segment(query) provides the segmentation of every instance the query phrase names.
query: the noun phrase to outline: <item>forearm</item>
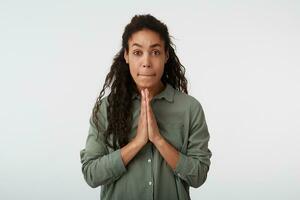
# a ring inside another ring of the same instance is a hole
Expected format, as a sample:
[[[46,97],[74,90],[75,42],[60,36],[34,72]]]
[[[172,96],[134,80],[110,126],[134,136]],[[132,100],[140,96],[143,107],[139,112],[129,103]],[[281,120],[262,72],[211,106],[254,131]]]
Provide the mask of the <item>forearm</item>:
[[[164,159],[173,170],[175,170],[179,157],[179,152],[170,144],[162,137],[160,137],[160,138],[153,141],[153,143]]]
[[[138,140],[133,139],[133,140],[128,143],[128,144],[121,148],[121,155],[124,165],[127,166],[127,165],[135,156],[145,144],[142,143],[137,141]]]
[[[122,174],[126,172],[126,169],[123,163],[121,156],[120,149],[105,155],[99,155],[86,149],[84,149],[80,152],[82,167],[82,171],[84,175],[84,177],[86,181],[90,186],[94,188],[99,186],[100,185],[108,184],[118,179]]]
[[[113,152],[101,156],[94,152],[88,151],[84,148],[80,153],[82,165],[82,171],[84,175],[86,181],[90,186],[94,188],[100,185],[108,184],[118,179],[122,174],[126,172],[126,168],[125,167],[129,162],[137,153],[143,146],[142,143],[133,140],[123,147]]]
[[[183,179],[191,186],[196,188],[200,186],[205,182],[207,175],[208,170],[208,166],[203,163],[202,163],[197,159],[190,157],[187,156],[179,152],[170,144],[169,144],[163,137],[154,141],[153,142],[153,143],[156,147],[162,156],[171,168],[172,168],[176,175]],[[181,160],[180,158],[181,155]]]

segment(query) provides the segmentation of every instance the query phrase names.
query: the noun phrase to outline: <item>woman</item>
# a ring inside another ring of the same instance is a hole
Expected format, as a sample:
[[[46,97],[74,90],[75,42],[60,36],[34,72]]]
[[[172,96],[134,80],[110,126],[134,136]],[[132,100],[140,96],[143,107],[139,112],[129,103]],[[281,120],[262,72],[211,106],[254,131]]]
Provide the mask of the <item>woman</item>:
[[[101,185],[101,200],[109,199],[140,200],[146,199],[163,200],[190,199],[189,190],[190,186],[197,188],[205,182],[210,164],[211,153],[208,148],[209,134],[203,110],[199,102],[187,93],[187,81],[184,75],[185,70],[175,53],[166,25],[161,22],[154,17],[149,15],[135,15],[125,28],[122,38],[122,48],[114,59],[110,71],[106,77],[104,85],[96,102],[90,120],[90,126],[85,148],[80,151],[83,175],[88,185],[94,188]],[[109,86],[110,92],[108,96],[103,97],[105,90]]]

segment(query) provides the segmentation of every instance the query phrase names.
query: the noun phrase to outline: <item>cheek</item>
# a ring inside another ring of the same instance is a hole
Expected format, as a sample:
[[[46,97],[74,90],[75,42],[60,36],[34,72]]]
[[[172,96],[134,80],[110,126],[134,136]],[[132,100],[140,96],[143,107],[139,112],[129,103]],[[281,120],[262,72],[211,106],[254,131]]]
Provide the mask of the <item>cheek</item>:
[[[134,59],[129,59],[129,65],[130,71],[134,72],[135,71],[137,70],[137,65],[136,61],[132,60]]]
[[[161,66],[161,67],[156,70],[156,74],[161,77],[163,75],[164,71],[164,65]]]
[[[130,73],[133,79],[136,79],[137,77],[138,70],[137,69],[135,66],[132,66],[132,63],[129,67]]]
[[[139,61],[136,59],[130,59],[129,62],[129,67],[131,72],[136,73],[138,72]]]

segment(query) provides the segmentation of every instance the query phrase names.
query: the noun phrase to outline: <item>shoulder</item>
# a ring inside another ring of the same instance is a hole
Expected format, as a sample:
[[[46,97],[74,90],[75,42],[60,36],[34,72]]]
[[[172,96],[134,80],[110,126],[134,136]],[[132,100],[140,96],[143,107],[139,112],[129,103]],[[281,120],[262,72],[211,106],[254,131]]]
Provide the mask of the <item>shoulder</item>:
[[[99,102],[98,98],[97,101],[95,105],[94,106],[92,115],[93,115],[97,105],[97,113],[96,111],[98,118],[106,118],[107,114],[108,100],[107,96],[104,97],[103,96]]]
[[[199,100],[195,97],[189,94],[187,94],[178,90],[175,90],[174,97],[174,103],[178,105],[178,106],[180,105],[190,109],[190,111],[198,111],[202,110],[202,106]]]
[[[100,103],[99,101],[97,102],[99,106],[99,110],[103,112],[106,112],[106,110],[108,106],[109,102],[108,104],[108,96],[104,96],[103,98],[102,96]]]
[[[106,106],[108,103],[108,96],[105,96],[101,98],[101,105],[103,102]]]

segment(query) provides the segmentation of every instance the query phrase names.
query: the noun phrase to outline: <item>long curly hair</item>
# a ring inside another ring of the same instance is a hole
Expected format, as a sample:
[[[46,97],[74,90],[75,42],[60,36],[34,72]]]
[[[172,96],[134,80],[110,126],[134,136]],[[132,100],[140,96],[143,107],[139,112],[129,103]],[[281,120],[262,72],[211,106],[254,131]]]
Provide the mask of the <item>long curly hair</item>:
[[[122,37],[122,47],[118,53],[114,57],[110,70],[105,79],[105,82],[93,108],[92,115],[92,119],[98,131],[98,135],[101,134],[100,129],[99,120],[97,114],[100,108],[101,102],[107,88],[110,88],[110,92],[107,98],[108,102],[107,111],[107,117],[108,125],[107,129],[103,132],[105,144],[114,149],[115,150],[124,146],[129,142],[128,135],[131,129],[132,123],[132,96],[134,92],[138,92],[137,87],[129,71],[129,64],[127,64],[124,58],[124,51],[129,51],[128,41],[132,34],[146,28],[159,34],[165,45],[165,51],[169,53],[169,57],[164,67],[164,71],[161,80],[163,84],[169,83],[173,88],[185,93],[188,94],[187,87],[187,81],[185,77],[185,68],[180,62],[175,52],[174,48],[176,48],[172,41],[171,41],[167,26],[156,18],[149,14],[145,15],[136,15],[132,18],[130,23],[125,28]]]

